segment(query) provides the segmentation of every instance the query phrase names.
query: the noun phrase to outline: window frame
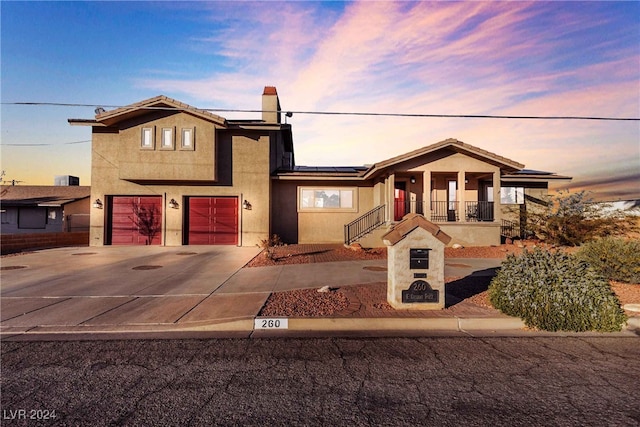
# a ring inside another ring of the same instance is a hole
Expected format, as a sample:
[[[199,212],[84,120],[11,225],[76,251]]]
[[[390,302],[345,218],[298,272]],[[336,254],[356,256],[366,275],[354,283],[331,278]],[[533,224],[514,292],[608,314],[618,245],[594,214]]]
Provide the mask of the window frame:
[[[160,150],[175,150],[175,139],[174,137],[175,133],[173,127],[161,127],[161,133]],[[168,142],[167,139],[167,131],[168,133]]]
[[[358,212],[358,187],[349,187],[329,186],[325,187],[319,186],[307,187],[309,186],[299,186],[297,190],[297,207],[298,212],[337,213]],[[315,193],[319,191],[332,192],[338,192],[339,198],[339,203],[342,204],[342,193],[351,192],[351,207],[342,207],[338,206],[324,207],[318,207],[317,204],[318,198],[315,197]],[[314,191],[314,196],[313,207],[303,206],[304,199],[303,194],[306,191]]]
[[[183,127],[185,128],[181,128],[181,133],[180,150],[189,151],[194,151],[195,149],[195,127]],[[190,144],[188,145],[185,144],[185,135],[187,132],[190,133]]]
[[[526,196],[524,186],[501,186],[500,191],[500,204],[505,205],[524,205]],[[514,198],[511,198],[511,195],[506,191],[509,189],[514,189]],[[507,201],[507,197],[509,198]]]
[[[141,130],[141,137],[140,148],[143,150],[155,150],[155,127],[143,127]],[[150,144],[146,144],[147,140],[146,135],[149,134]]]
[[[18,209],[17,228],[27,230],[43,230],[47,228],[48,220],[48,209],[35,207],[22,207]]]

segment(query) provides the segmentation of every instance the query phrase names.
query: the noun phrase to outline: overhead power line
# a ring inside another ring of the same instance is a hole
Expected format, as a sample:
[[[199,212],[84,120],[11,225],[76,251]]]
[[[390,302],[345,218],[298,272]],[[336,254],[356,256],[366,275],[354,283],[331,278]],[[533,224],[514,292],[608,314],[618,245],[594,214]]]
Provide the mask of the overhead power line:
[[[1,146],[22,146],[26,147],[33,146],[47,146],[56,145],[58,144],[48,143],[2,143]],[[76,141],[68,142],[60,143],[64,145],[78,144],[91,142],[91,140],[83,140],[81,141]]]
[[[136,106],[130,108],[135,109],[157,110],[170,111],[183,111],[196,110],[212,112],[257,113],[267,112],[274,113],[285,113],[315,115],[357,116],[388,117],[429,118],[456,118],[479,119],[513,119],[536,120],[584,120],[607,121],[640,121],[639,117],[616,117],[594,116],[548,116],[526,115],[505,115],[471,114],[430,114],[396,113],[355,112],[287,110],[271,111],[252,109],[197,108],[156,107],[152,106],[142,107]],[[70,107],[111,108],[126,108],[130,106],[65,103],[39,102],[3,102],[2,105],[48,106]]]

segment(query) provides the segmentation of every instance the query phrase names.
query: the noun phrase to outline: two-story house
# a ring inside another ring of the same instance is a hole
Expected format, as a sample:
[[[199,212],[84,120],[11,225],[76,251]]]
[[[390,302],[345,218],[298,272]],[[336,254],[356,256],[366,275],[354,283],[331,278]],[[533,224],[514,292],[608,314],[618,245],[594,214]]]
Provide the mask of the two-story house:
[[[277,93],[274,87],[266,87],[263,95],[262,120],[230,120],[164,96],[160,96],[110,111],[98,111],[94,119],[88,120],[69,119],[71,125],[83,125],[92,127],[92,175],[91,198],[93,202],[90,235],[90,245],[145,244],[149,236],[152,244],[177,245],[211,244],[254,245],[270,234],[271,210],[271,175],[278,169],[290,169],[293,164],[293,149],[290,125],[281,123]],[[156,232],[150,236],[142,231],[140,222],[152,222]]]
[[[383,245],[376,235],[408,213],[421,213],[453,237],[452,244],[477,245],[498,244],[506,232],[505,223],[517,229],[521,212],[530,204],[542,203],[551,180],[571,178],[525,169],[523,164],[451,138],[367,167],[308,167],[295,165],[291,126],[281,121],[281,108],[276,89],[266,86],[262,96],[262,118],[254,120],[230,120],[162,96],[110,111],[98,111],[93,120],[69,119],[70,124],[92,127],[92,186],[91,245],[142,244],[186,245],[221,244],[252,246],[275,233],[288,243],[351,242],[361,240],[365,246]]]

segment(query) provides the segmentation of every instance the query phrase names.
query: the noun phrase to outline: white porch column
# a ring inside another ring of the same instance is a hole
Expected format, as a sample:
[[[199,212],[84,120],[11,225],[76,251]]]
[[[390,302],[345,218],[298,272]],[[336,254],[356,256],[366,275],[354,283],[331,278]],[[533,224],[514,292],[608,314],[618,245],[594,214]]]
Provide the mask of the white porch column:
[[[457,180],[458,182],[458,213],[459,221],[466,222],[466,196],[466,185],[465,183],[466,171],[462,170],[458,172]]]
[[[393,221],[395,213],[395,174],[391,174],[386,180],[386,197],[387,201],[386,203],[387,207],[386,211],[387,221]]]
[[[493,207],[494,211],[493,212],[494,216],[493,217],[495,222],[501,222],[502,218],[501,201],[501,195],[500,172],[499,170],[493,173],[493,197],[494,203]]]
[[[432,185],[431,180],[431,171],[423,171],[423,205],[424,203],[423,209],[424,215],[427,220],[431,221],[431,189]]]

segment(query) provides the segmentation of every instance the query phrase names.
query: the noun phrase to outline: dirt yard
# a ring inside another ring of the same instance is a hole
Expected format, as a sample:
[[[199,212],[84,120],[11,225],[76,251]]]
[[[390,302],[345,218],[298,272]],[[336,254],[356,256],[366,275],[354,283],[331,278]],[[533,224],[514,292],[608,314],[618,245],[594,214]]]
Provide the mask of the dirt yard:
[[[331,316],[349,311],[350,299],[359,293],[367,296],[366,300],[372,307],[373,311],[379,314],[391,313],[395,310],[385,300],[386,288],[383,284],[364,287],[350,287],[342,289],[332,289],[327,292],[319,292],[315,289],[299,290],[275,293],[268,299],[259,315],[266,316],[308,317],[317,316]],[[356,260],[387,259],[386,248],[365,249],[358,247],[346,247],[342,245],[310,244],[308,245],[289,245],[274,247],[270,256],[266,256],[264,251],[249,263],[247,267],[255,267],[291,264]],[[459,277],[446,277],[447,292],[451,297],[452,302],[447,302],[448,309],[462,302],[486,309],[493,309],[487,297],[488,280],[482,283],[470,283]],[[498,246],[481,247],[445,248],[445,258],[493,258],[504,259],[509,254],[520,254],[525,248],[532,249],[539,246],[553,251],[557,249],[532,241],[517,242],[513,244],[505,244]],[[640,302],[640,284],[629,284],[610,282],[622,305]],[[576,248],[562,248],[574,252]]]

